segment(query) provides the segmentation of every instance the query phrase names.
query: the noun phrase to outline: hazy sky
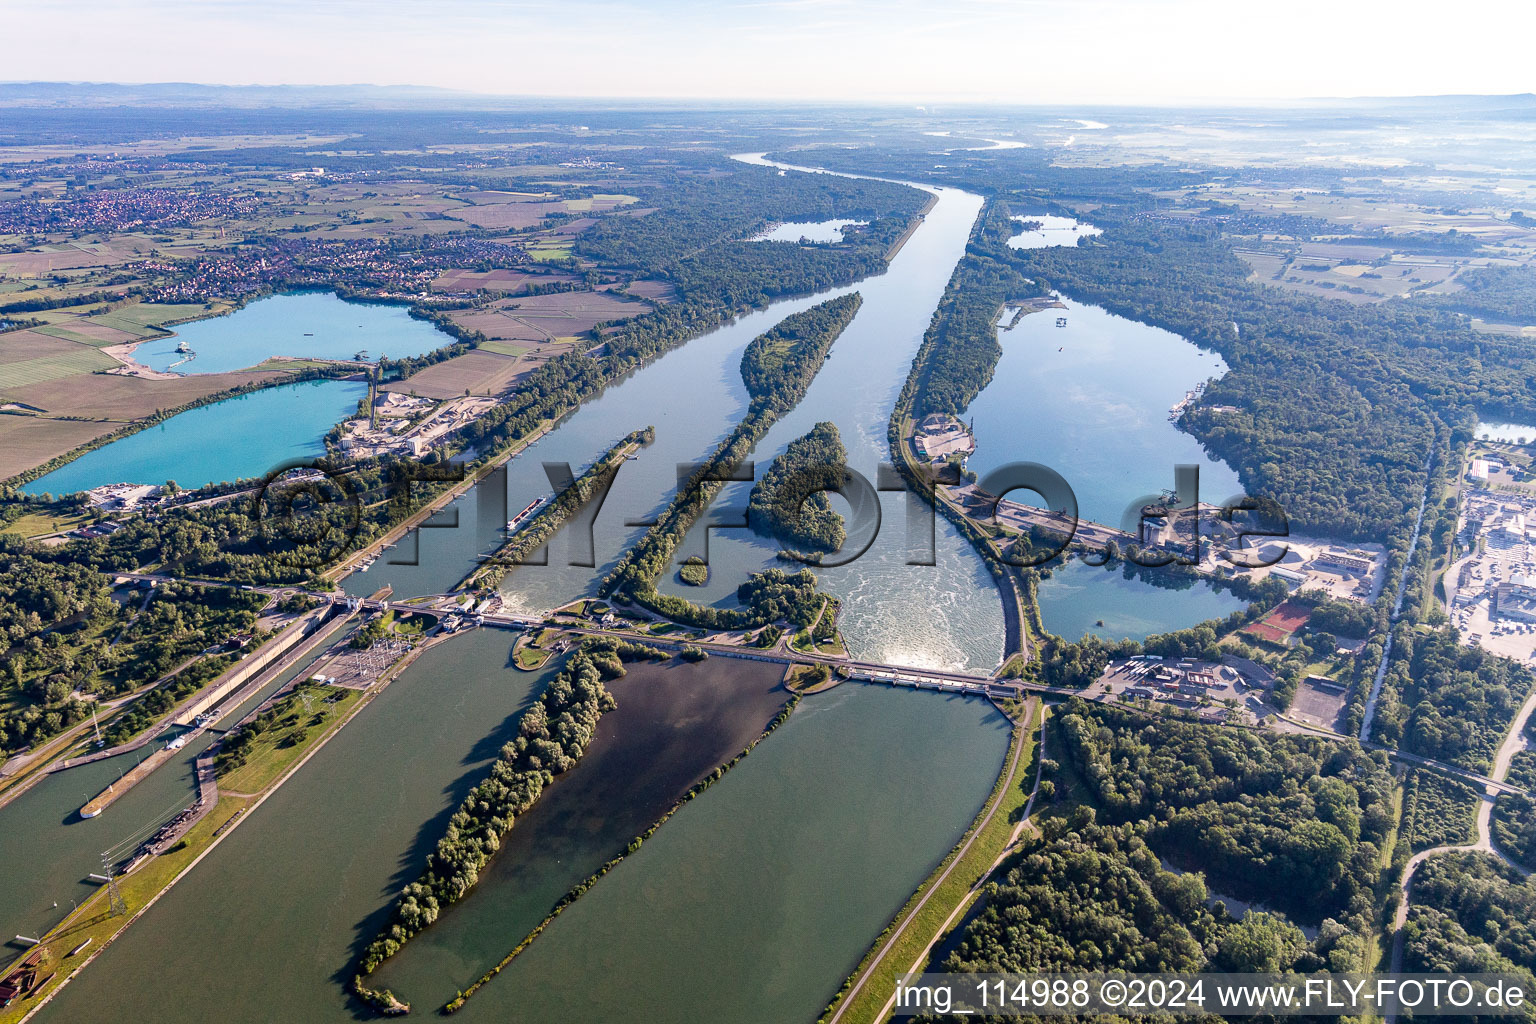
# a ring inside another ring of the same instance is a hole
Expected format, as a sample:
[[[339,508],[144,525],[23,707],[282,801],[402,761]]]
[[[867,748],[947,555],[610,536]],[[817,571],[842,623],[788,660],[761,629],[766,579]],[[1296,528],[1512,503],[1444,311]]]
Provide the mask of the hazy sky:
[[[178,81],[236,84],[413,84],[512,94],[889,100],[893,101],[1108,102],[1536,91],[1530,44],[1536,36],[1536,4],[1529,0],[1294,0],[1284,3],[1225,0],[815,0],[437,0],[431,3],[345,0],[0,0],[0,18],[9,41],[0,74],[5,80]]]

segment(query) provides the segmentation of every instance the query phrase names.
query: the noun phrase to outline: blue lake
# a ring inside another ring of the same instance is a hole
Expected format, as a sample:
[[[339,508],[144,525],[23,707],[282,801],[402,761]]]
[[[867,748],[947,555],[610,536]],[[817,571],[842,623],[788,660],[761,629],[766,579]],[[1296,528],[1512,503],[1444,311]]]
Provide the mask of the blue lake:
[[[174,479],[182,488],[194,488],[216,482],[263,475],[281,460],[323,454],[323,438],[332,426],[351,415],[368,388],[364,383],[324,380],[282,385],[185,411],[158,424],[94,450],[21,488],[26,494],[68,494],[115,482],[158,484]]]
[[[1246,607],[1246,602],[1206,583],[1190,581],[1177,588],[1162,588],[1136,577],[1126,577],[1123,566],[1095,567],[1077,559],[1053,565],[1050,578],[1042,580],[1039,587],[1041,614],[1046,630],[1071,641],[1092,633],[1109,641],[1124,638],[1143,640],[1148,636],[1190,626]]]
[[[1100,308],[1061,297],[1066,308],[1028,314],[1011,330],[1012,310],[1005,312],[998,337],[1003,353],[992,381],[961,416],[973,421],[977,450],[967,463],[980,477],[1005,464],[1026,461],[1044,463],[1065,477],[1074,490],[1082,518],[1116,527],[1135,522],[1141,499],[1174,486],[1175,464],[1199,465],[1201,499],[1221,504],[1244,490],[1234,470],[1206,453],[1199,442],[1169,420],[1170,411],[1195,385],[1227,373],[1223,360],[1171,332],[1117,316]],[[1028,491],[1010,494],[1013,501],[1038,504],[1040,499]]]
[[[781,223],[752,237],[751,241],[817,242],[824,243],[842,241],[844,233],[843,229],[850,225],[865,225],[867,221],[845,219],[847,218],[813,222],[797,222]]]
[[[1040,224],[1040,228],[1024,231],[1008,240],[1008,245],[1014,249],[1042,248],[1054,246],[1074,246],[1080,238],[1102,234],[1101,229],[1086,222],[1082,222],[1070,217],[1036,213],[1016,214],[1011,219],[1021,222],[1036,222]]]
[[[1065,307],[1026,315],[1010,330],[1013,310],[1005,311],[998,336],[1003,352],[992,381],[961,416],[973,422],[977,449],[967,464],[983,478],[992,470],[1012,462],[1042,462],[1065,477],[1075,493],[1082,519],[1134,530],[1142,502],[1174,486],[1176,464],[1198,465],[1201,500],[1220,504],[1244,492],[1235,470],[1206,453],[1199,442],[1170,420],[1170,411],[1196,384],[1226,374],[1225,362],[1177,335],[1062,296]],[[1111,639],[1145,636],[1189,626],[1245,606],[1243,601],[1201,582],[1174,591],[1075,560],[1057,565],[1038,593],[1046,629],[1072,641],[1090,632]],[[1042,504],[1034,493],[1020,489],[1008,497],[1021,503]]]
[[[1475,434],[1478,439],[1517,444],[1524,444],[1536,440],[1536,426],[1512,423],[1479,421]]]
[[[420,355],[453,341],[429,322],[411,318],[406,306],[347,302],[330,293],[304,292],[272,296],[253,302],[232,314],[179,325],[174,336],[149,340],[135,347],[131,358],[155,370],[189,374],[227,372],[253,366],[272,356],[338,359],[350,359],[363,352],[367,361]],[[192,358],[177,349],[184,344],[194,352]]]

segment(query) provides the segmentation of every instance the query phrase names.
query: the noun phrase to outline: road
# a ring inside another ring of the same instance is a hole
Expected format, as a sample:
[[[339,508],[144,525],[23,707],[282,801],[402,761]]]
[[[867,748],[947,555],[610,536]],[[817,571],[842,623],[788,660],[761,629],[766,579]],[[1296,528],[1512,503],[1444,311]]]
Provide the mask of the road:
[[[859,993],[894,946],[906,932],[908,925],[918,918],[924,907],[962,861],[996,814],[1014,783],[1025,744],[1021,739],[1014,747],[1006,770],[1005,779],[983,817],[938,876],[932,880],[910,912],[906,914],[884,943],[829,1019],[828,1024],[838,1024]],[[970,899],[961,900],[938,931],[940,935]],[[1025,812],[1026,821],[1038,789],[1039,773]],[[895,998],[894,993],[876,1019],[885,1020]],[[969,892],[973,894],[995,866],[996,859]],[[1043,736],[1045,716],[1041,708],[1041,740]],[[1016,840],[1018,829],[1003,852]],[[931,939],[923,952],[932,945]],[[1027,713],[1032,713],[1036,710],[1031,707]]]
[[[647,644],[675,652],[691,646],[722,656],[790,664],[824,665],[844,671],[850,679],[958,693],[988,698],[1036,695],[1060,698],[1083,697],[1083,691],[988,675],[939,669],[919,669],[882,663],[858,661],[817,652],[798,652],[781,644],[772,649],[747,648],[738,644],[702,639],[677,640],[603,627],[565,623],[557,627],[578,634]],[[349,602],[364,610],[422,614],[440,618],[460,611],[430,606],[426,601],[451,599],[461,595],[430,595],[405,601],[348,598],[335,592],[318,592],[283,586],[252,589],[277,596],[300,593],[335,604]],[[1483,776],[1462,767],[1365,741],[1364,748],[1383,751],[1395,759],[1452,776],[1477,788],[1487,800],[1500,793],[1514,794],[1525,791],[1502,780]],[[487,627],[526,629],[545,625],[545,617],[490,614],[474,617]],[[1308,734],[1343,742],[1347,737],[1320,729],[1297,726]],[[151,574],[118,574],[140,579],[171,581],[173,577]],[[194,581],[211,586],[231,586],[210,581]]]
[[[908,969],[907,973],[918,973],[931,955],[932,949],[954,925],[957,919],[972,905],[982,889],[991,879],[1000,866],[1014,851],[1026,828],[1031,827],[1031,820],[1043,773],[1043,763],[1045,759],[1046,714],[1043,705],[1040,709],[1040,726],[1036,749],[1037,773],[1021,817],[1001,850],[988,867],[971,886],[964,898],[959,901],[946,918],[928,938],[923,948]],[[894,990],[877,1016],[876,1021],[888,1020],[894,1005],[896,996]],[[840,1005],[840,1009],[850,1001],[854,992],[850,992],[849,998]],[[829,1024],[835,1024],[838,1017],[834,1016]],[[914,908],[913,918],[921,907]]]
[[[1485,798],[1479,807],[1476,821],[1477,839],[1473,844],[1441,846],[1422,851],[1409,859],[1399,883],[1399,902],[1394,921],[1393,943],[1390,961],[1390,972],[1399,974],[1402,970],[1406,922],[1409,910],[1412,882],[1418,867],[1432,857],[1451,852],[1485,852],[1497,857],[1523,877],[1530,877],[1531,871],[1513,861],[1492,844],[1491,827],[1492,800]],[[1514,754],[1526,747],[1525,728],[1536,708],[1536,691],[1525,701],[1496,753],[1490,779],[1486,780],[1491,786],[1503,786],[1500,792],[1520,792],[1504,784]],[[1388,1016],[1388,1024],[1395,1022],[1395,1016]]]
[[[1408,576],[1407,567],[1412,565],[1415,552],[1421,536],[1422,522],[1433,477],[1428,475],[1432,461],[1432,454],[1426,458],[1423,469],[1426,474],[1426,480],[1402,570],[1399,577],[1390,623],[1395,625],[1401,613]],[[1359,736],[1361,742],[1369,742],[1379,697],[1389,663],[1393,645],[1393,632],[1389,625],[1385,638],[1382,655],[1366,704]]]

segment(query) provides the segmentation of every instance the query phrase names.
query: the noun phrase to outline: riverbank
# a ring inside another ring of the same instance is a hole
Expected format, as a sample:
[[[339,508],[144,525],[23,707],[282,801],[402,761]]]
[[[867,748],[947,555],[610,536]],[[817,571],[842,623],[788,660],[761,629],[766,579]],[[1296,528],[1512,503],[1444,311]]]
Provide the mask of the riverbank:
[[[1039,740],[1043,735],[1046,707],[1038,698],[1027,699],[1022,719],[1014,719],[1014,732],[992,795],[963,837],[873,943],[869,952],[818,1020],[832,1024],[875,1024],[886,1019],[896,980],[901,974],[920,972],[929,949],[976,900],[985,881],[1022,834],[1038,787]],[[1035,769],[1033,785],[1027,792],[1022,783],[1031,778],[1030,767]]]
[[[926,203],[921,207],[908,227],[891,245],[886,252],[883,258],[888,263],[892,262],[910,239],[924,223],[928,214],[935,208],[939,201],[939,196],[932,193]]]
[[[21,1024],[34,1016],[86,968],[102,955],[136,922],[167,893],[301,769],[364,708],[426,650],[447,637],[439,637],[413,648],[406,656],[382,672],[374,686],[325,729],[307,742],[303,751],[288,768],[257,793],[243,795],[221,794],[214,808],[163,854],[149,858],[119,878],[118,887],[125,908],[123,914],[112,914],[110,891],[104,886],[81,903],[78,909],[40,938],[39,948],[74,949],[87,939],[91,942],[89,955],[65,974],[62,970],[25,1001],[0,1011],[0,1024]]]

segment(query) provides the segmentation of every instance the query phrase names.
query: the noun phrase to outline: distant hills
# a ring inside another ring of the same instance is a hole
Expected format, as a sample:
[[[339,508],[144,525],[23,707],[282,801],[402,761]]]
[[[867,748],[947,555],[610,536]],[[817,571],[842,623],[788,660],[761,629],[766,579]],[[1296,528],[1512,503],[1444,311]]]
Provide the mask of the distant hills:
[[[515,105],[514,97],[481,96],[433,87],[358,85],[324,86],[232,86],[174,82],[137,84],[41,82],[0,83],[0,108],[194,107],[259,109],[263,108],[402,109],[430,109],[478,107],[488,104]]]
[[[524,110],[557,104],[564,109],[631,109],[764,107],[764,101],[723,101],[716,99],[654,99],[545,97],[482,94],[428,86],[394,85],[217,85],[172,82],[137,84],[74,82],[0,82],[0,109],[208,108],[261,110]],[[1395,115],[1439,112],[1478,116],[1531,116],[1536,113],[1536,93],[1504,95],[1470,95],[1288,99],[1211,105],[1293,110],[1297,113],[1342,110]],[[804,102],[767,104],[774,107],[841,106],[845,104]],[[1027,105],[1004,104],[980,109],[1041,109]],[[1088,105],[1054,104],[1052,110],[1090,109]],[[946,104],[951,109],[977,108],[975,104]],[[1202,104],[1173,104],[1181,109],[1202,109]],[[867,102],[845,105],[867,109]]]

